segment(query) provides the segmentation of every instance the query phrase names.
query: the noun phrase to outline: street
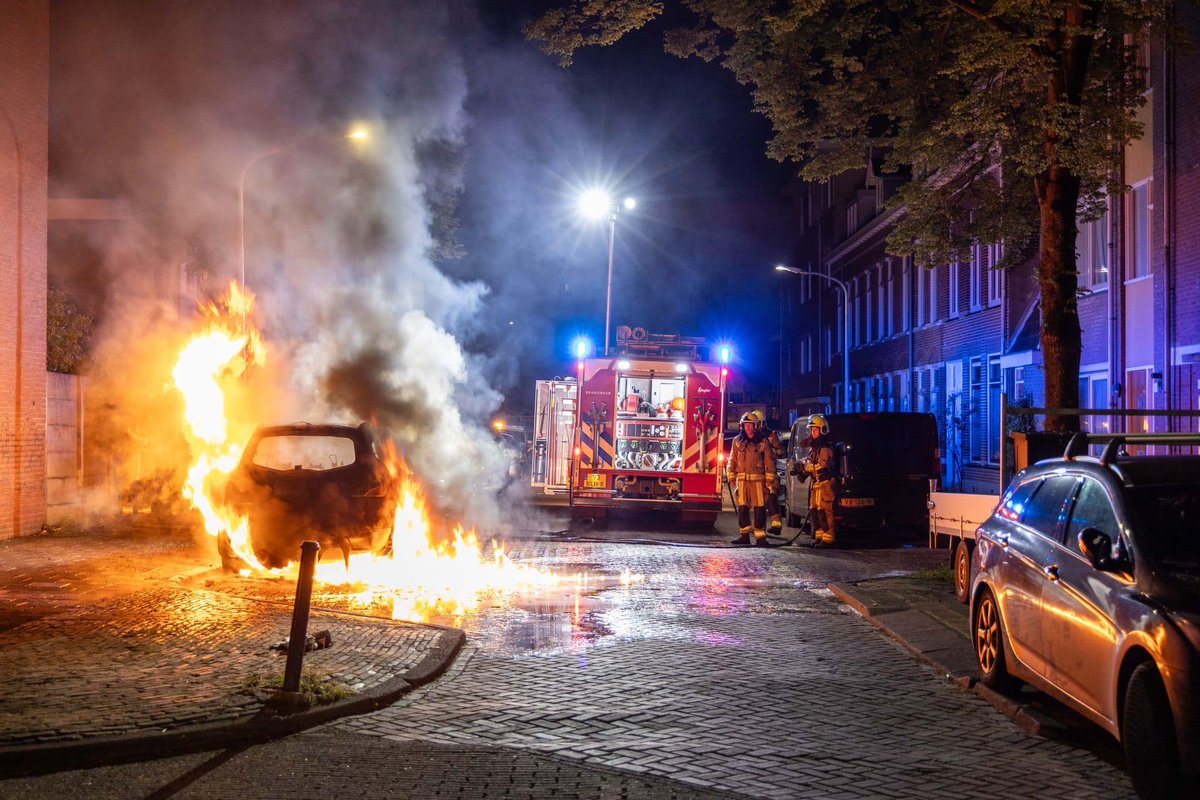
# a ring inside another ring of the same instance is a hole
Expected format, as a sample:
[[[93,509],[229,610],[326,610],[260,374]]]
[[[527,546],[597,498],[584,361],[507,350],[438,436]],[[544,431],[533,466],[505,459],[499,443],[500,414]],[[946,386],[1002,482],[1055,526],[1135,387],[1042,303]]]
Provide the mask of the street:
[[[99,798],[454,797],[976,797],[1053,796],[1081,798],[1133,796],[1125,772],[1080,743],[1031,737],[988,704],[939,675],[837,600],[825,583],[926,570],[944,560],[922,544],[826,551],[792,547],[738,549],[724,546],[724,537],[613,528],[581,536],[543,533],[514,538],[508,542],[513,559],[563,572],[584,571],[593,577],[584,593],[563,586],[535,596],[489,598],[476,612],[443,621],[465,629],[468,642],[444,676],[374,713],[350,717],[268,744],[0,781],[0,796],[15,798],[82,796]],[[213,588],[256,601],[279,601],[289,590],[278,582],[245,581],[203,571],[194,576]],[[188,562],[177,553],[166,559],[176,571]],[[625,583],[613,579],[625,570],[642,577]],[[331,602],[331,595],[318,591],[318,606]]]

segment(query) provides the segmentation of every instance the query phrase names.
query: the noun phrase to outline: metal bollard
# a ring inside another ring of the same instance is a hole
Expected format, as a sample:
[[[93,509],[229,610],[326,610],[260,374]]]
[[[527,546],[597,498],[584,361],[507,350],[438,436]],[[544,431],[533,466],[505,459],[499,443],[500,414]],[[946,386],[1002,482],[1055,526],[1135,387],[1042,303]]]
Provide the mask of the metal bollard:
[[[301,674],[306,642],[315,565],[321,547],[317,541],[304,541],[301,546],[301,557],[283,684],[283,692],[298,692],[300,688]]]

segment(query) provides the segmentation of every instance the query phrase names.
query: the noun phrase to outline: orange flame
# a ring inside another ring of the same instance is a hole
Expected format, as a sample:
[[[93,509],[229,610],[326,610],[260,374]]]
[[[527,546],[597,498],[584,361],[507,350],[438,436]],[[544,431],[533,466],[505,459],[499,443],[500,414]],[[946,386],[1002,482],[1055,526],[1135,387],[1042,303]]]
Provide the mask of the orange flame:
[[[317,564],[316,581],[344,587],[359,603],[391,602],[392,617],[423,620],[434,614],[460,615],[476,609],[488,593],[525,591],[572,583],[579,592],[589,580],[586,575],[560,575],[514,563],[501,545],[492,542],[488,556],[475,533],[456,526],[450,543],[436,544],[420,485],[390,442],[385,460],[393,476],[399,476],[402,488],[396,510],[390,552],[385,554],[351,553],[348,566],[341,556]],[[206,531],[214,537],[226,532],[231,550],[255,572],[278,575],[295,574],[294,564],[287,570],[267,570],[254,556],[248,519],[221,505],[216,491],[236,466],[243,450],[241,443],[230,442],[224,382],[241,375],[249,366],[264,363],[265,351],[259,335],[244,322],[253,306],[253,294],[241,292],[234,282],[227,298],[203,309],[212,321],[181,350],[173,375],[176,387],[185,399],[184,421],[193,459],[183,493],[203,517]],[[624,584],[641,579],[626,572],[620,580]],[[247,430],[255,420],[239,420]]]

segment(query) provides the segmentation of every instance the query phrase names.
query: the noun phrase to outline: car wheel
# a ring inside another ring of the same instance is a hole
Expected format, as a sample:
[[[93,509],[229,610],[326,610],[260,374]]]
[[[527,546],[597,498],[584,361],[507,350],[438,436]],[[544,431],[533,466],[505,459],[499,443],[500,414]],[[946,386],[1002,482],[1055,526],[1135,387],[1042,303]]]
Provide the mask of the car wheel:
[[[966,540],[962,539],[955,548],[953,559],[954,586],[956,596],[960,603],[966,604],[969,600],[969,596],[971,580],[971,562],[972,548]]]
[[[217,540],[217,548],[221,561],[222,570],[229,573],[237,573],[246,566],[244,561],[236,555],[230,543],[228,532],[223,530],[218,533]]]
[[[982,681],[986,686],[998,690],[1010,688],[1016,684],[1015,679],[1007,672],[1003,625],[998,606],[991,591],[985,588],[975,607],[973,623],[975,650]]]
[[[1135,791],[1140,798],[1159,798],[1166,800],[1182,796],[1182,786],[1174,725],[1168,699],[1160,676],[1153,662],[1145,662],[1135,668],[1128,682],[1124,698],[1121,737],[1129,771]]]

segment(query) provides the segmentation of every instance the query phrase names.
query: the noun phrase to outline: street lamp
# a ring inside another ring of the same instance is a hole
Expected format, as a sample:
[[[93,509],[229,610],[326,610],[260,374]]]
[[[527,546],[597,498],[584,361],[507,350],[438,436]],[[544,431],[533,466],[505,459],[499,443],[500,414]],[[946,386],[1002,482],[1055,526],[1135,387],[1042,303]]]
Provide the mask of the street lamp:
[[[248,172],[256,164],[306,141],[310,140],[312,136],[302,136],[259,152],[246,161],[240,173],[238,189],[239,247],[240,275],[239,280],[242,293],[246,294],[245,227],[245,185]],[[341,137],[359,144],[371,138],[366,126],[358,125]],[[246,315],[245,304],[242,306],[242,333],[246,332]]]
[[[581,197],[581,208],[585,216],[595,219],[607,217],[609,224],[608,268],[607,281],[605,332],[604,337],[604,355],[609,356],[609,341],[613,268],[615,241],[615,228],[618,210],[608,193],[598,188],[585,192]],[[636,206],[636,199],[627,196],[622,203],[625,210],[633,210]]]
[[[791,273],[795,275],[817,277],[836,285],[841,291],[843,303],[842,349],[843,353],[843,413],[850,413],[849,345],[850,337],[849,293],[846,284],[842,281],[825,274],[809,270],[803,270],[783,265],[776,265],[775,270]]]

